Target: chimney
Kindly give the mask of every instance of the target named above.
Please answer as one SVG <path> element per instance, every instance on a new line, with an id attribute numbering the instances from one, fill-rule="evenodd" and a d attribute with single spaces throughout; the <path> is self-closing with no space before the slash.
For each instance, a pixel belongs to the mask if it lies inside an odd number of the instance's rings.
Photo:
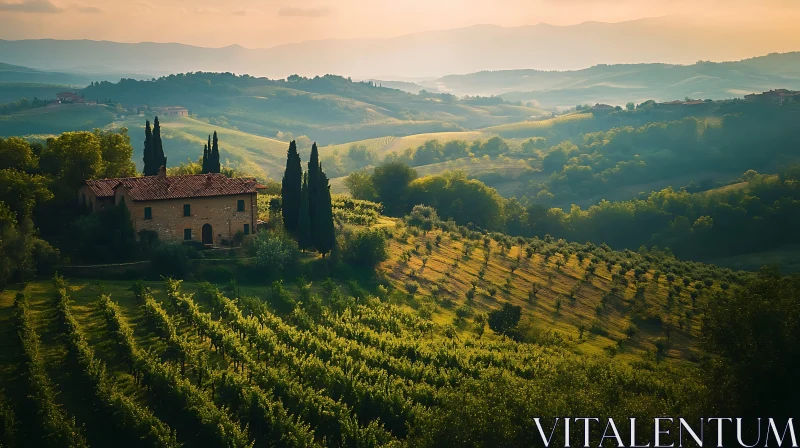
<path id="1" fill-rule="evenodd" d="M 162 165 L 159 169 L 158 176 L 159 178 L 164 179 L 165 179 L 167 175 L 166 172 L 166 167 Z"/>

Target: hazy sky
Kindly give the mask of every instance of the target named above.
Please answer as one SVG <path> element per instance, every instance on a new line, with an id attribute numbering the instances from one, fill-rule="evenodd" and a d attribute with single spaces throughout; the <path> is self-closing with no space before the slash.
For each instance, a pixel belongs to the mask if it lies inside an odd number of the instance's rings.
<path id="1" fill-rule="evenodd" d="M 126 42 L 174 42 L 216 47 L 237 44 L 251 48 L 268 47 L 284 43 L 331 38 L 390 37 L 419 31 L 449 29 L 479 24 L 517 26 L 544 23 L 566 25 L 589 21 L 618 21 L 665 15 L 683 15 L 696 20 L 725 22 L 731 26 L 757 24 L 769 29 L 777 25 L 800 23 L 800 0 L 225 0 L 0 0 L 0 39 L 44 38 L 108 40 Z"/>

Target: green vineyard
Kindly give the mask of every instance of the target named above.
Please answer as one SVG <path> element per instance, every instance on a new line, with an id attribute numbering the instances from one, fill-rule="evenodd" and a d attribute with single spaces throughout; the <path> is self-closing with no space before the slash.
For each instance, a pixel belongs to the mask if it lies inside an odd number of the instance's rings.
<path id="1" fill-rule="evenodd" d="M 318 286 L 273 284 L 265 298 L 250 296 L 235 284 L 223 292 L 209 283 L 184 284 L 175 280 L 71 286 L 58 276 L 52 285 L 36 283 L 2 307 L 11 317 L 4 339 L 22 363 L 2 366 L 8 377 L 5 394 L 3 446 L 69 446 L 314 446 L 367 446 L 437 445 L 437 410 L 487 379 L 523 385 L 522 394 L 538 390 L 537 397 L 524 404 L 537 412 L 552 413 L 562 409 L 607 409 L 607 394 L 615 394 L 613 414 L 691 410 L 683 391 L 692 384 L 672 384 L 664 377 L 673 373 L 668 366 L 634 369 L 624 364 L 572 355 L 566 350 L 496 338 L 440 337 L 440 326 L 403 307 L 347 290 L 329 281 Z"/>

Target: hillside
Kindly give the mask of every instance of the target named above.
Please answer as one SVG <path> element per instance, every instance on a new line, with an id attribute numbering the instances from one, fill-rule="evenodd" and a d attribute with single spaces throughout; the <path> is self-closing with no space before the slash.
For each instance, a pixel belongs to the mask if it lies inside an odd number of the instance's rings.
<path id="1" fill-rule="evenodd" d="M 546 113 L 540 109 L 507 103 L 496 98 L 474 99 L 458 99 L 450 95 L 413 94 L 331 75 L 311 79 L 295 77 L 285 80 L 236 76 L 229 73 L 191 73 L 170 76 L 151 81 L 124 80 L 115 84 L 105 82 L 84 88 L 81 92 L 85 97 L 131 106 L 182 106 L 198 117 L 220 125 L 267 137 L 273 137 L 279 132 L 308 137 L 312 140 L 334 144 L 386 136 L 399 136 L 435 132 L 462 131 L 528 119 Z"/>
<path id="2" fill-rule="evenodd" d="M 428 90 L 464 95 L 500 95 L 510 101 L 532 102 L 545 107 L 572 107 L 576 104 L 597 103 L 624 105 L 629 101 L 639 103 L 649 99 L 667 101 L 685 97 L 705 99 L 727 99 L 778 88 L 800 89 L 800 52 L 781 54 L 774 54 L 733 62 L 699 62 L 689 65 L 653 64 L 603 64 L 580 70 L 564 71 L 518 70 L 485 71 L 463 75 L 449 75 L 423 84 Z"/>
<path id="3" fill-rule="evenodd" d="M 50 99 L 55 98 L 58 93 L 71 90 L 70 86 L 51 84 L 44 84 L 21 82 L 13 82 L 11 83 L 0 83 L 0 103 L 5 103 L 15 101 L 24 98 L 31 100 L 35 98 L 42 99 Z"/>
<path id="4" fill-rule="evenodd" d="M 39 107 L 5 115 L 0 115 L 0 136 L 14 136 L 36 134 L 56 134 L 64 132 L 80 130 L 88 130 L 104 127 L 115 120 L 115 114 L 112 108 L 104 105 L 85 105 L 81 104 L 71 105 L 64 104 L 52 107 Z"/>

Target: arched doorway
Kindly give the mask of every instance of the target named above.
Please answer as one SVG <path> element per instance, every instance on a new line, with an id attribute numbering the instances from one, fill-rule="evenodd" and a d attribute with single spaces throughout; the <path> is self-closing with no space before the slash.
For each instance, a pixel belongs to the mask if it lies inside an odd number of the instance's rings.
<path id="1" fill-rule="evenodd" d="M 205 245 L 212 245 L 213 243 L 213 233 L 212 226 L 209 224 L 204 224 L 202 227 L 202 243 Z"/>

